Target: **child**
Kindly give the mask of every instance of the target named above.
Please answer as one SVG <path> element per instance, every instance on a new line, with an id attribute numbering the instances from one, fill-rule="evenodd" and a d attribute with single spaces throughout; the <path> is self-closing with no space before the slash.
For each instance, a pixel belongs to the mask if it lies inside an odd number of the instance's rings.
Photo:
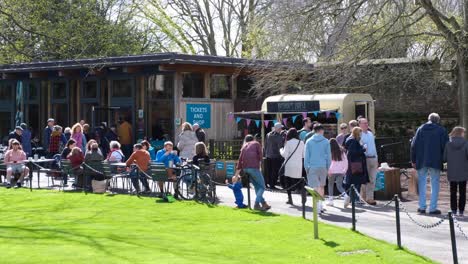
<path id="1" fill-rule="evenodd" d="M 447 163 L 447 177 L 450 184 L 450 199 L 451 211 L 459 217 L 464 217 L 464 212 L 466 200 L 466 183 L 468 179 L 468 143 L 465 139 L 465 128 L 461 127 L 455 127 L 450 134 L 450 140 L 446 145 L 444 155 L 444 159 Z M 459 199 L 457 205 L 457 191 L 458 189 Z M 456 213 L 458 208 L 458 214 Z"/>
<path id="2" fill-rule="evenodd" d="M 244 199 L 242 191 L 242 185 L 240 176 L 233 176 L 232 179 L 232 184 L 228 184 L 228 180 L 226 178 L 226 183 L 227 183 L 229 188 L 233 190 L 235 198 L 236 208 L 242 209 L 248 207 L 244 204 L 243 203 L 243 199 Z"/>
<path id="3" fill-rule="evenodd" d="M 330 167 L 328 173 L 328 198 L 327 205 L 333 206 L 333 202 L 334 186 L 336 182 L 338 191 L 346 198 L 347 195 L 343 187 L 343 183 L 344 177 L 348 169 L 348 162 L 347 157 L 342 148 L 335 138 L 330 139 L 330 143 L 332 158 Z"/>
<path id="4" fill-rule="evenodd" d="M 207 153 L 208 153 L 206 146 L 203 142 L 199 142 L 195 144 L 195 154 L 196 154 L 192 159 L 193 164 L 197 166 L 200 166 L 200 161 L 203 161 L 203 164 L 208 164 L 210 163 L 210 159 Z"/>

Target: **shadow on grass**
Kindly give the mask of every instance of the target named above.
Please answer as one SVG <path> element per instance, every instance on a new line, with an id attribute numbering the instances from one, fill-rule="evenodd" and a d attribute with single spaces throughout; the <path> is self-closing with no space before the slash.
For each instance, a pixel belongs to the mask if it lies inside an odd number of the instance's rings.
<path id="1" fill-rule="evenodd" d="M 271 212 L 265 211 L 261 211 L 253 210 L 245 209 L 247 210 L 243 210 L 246 212 L 252 214 L 263 216 L 272 217 L 277 217 L 281 215 L 279 215 Z"/>
<path id="2" fill-rule="evenodd" d="M 320 240 L 325 243 L 323 244 L 328 247 L 334 248 L 339 246 L 340 244 L 337 243 L 333 241 L 326 241 L 325 239 L 321 238 Z"/>

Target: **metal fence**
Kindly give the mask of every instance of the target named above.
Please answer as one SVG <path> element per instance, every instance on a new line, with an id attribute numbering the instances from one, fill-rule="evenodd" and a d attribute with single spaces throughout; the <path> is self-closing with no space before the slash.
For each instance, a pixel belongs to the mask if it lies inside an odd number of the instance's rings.
<path id="1" fill-rule="evenodd" d="M 242 140 L 210 140 L 208 146 L 210 153 L 211 158 L 218 160 L 236 160 L 239 158 L 240 152 L 241 147 L 243 142 Z"/>
<path id="2" fill-rule="evenodd" d="M 380 163 L 387 162 L 391 166 L 402 168 L 411 168 L 411 158 L 410 154 L 411 144 L 411 137 L 387 137 L 383 138 L 376 138 L 376 145 Z"/>

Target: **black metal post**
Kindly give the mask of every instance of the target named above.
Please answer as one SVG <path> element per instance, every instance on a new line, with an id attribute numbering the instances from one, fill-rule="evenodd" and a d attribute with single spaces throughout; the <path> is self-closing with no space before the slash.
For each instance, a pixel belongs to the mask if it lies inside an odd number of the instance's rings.
<path id="1" fill-rule="evenodd" d="M 247 190 L 248 208 L 251 209 L 252 209 L 251 206 L 251 202 L 250 187 L 250 178 L 249 174 L 245 173 L 247 176 Z"/>
<path id="2" fill-rule="evenodd" d="M 450 230 L 451 242 L 452 246 L 453 262 L 454 264 L 458 264 L 457 250 L 455 232 L 453 216 L 453 214 L 451 211 L 448 213 Z"/>
<path id="3" fill-rule="evenodd" d="M 32 187 L 33 171 L 33 166 L 32 161 L 30 161 L 28 162 L 29 174 L 29 178 L 30 188 L 30 192 L 32 192 Z"/>
<path id="4" fill-rule="evenodd" d="M 398 196 L 396 193 L 394 197 L 395 205 L 396 223 L 397 241 L 398 248 L 400 249 L 402 248 L 401 243 L 401 238 L 400 221 L 400 216 L 399 201 Z"/>
<path id="5" fill-rule="evenodd" d="M 301 188 L 301 192 L 302 208 L 302 213 L 303 219 L 306 219 L 306 202 L 307 196 L 305 188 L 305 181 L 303 177 L 302 179 Z"/>
<path id="6" fill-rule="evenodd" d="M 215 142 L 214 139 L 210 139 L 209 142 L 209 151 L 210 155 L 209 153 L 211 159 L 214 159 L 214 146 Z"/>
<path id="7" fill-rule="evenodd" d="M 352 207 L 352 230 L 355 231 L 356 231 L 356 224 L 355 207 L 355 193 L 354 184 L 352 184 L 351 187 L 350 192 L 350 196 Z"/>

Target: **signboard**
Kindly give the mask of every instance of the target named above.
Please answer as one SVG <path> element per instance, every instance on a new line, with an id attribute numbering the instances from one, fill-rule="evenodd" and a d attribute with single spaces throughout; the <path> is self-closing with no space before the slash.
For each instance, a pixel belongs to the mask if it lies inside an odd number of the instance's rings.
<path id="1" fill-rule="evenodd" d="M 193 125 L 193 124 L 197 123 L 199 124 L 201 128 L 210 128 L 211 126 L 211 105 L 209 104 L 187 104 L 186 107 L 186 118 L 187 122 L 188 122 Z"/>
<path id="2" fill-rule="evenodd" d="M 218 162 L 220 161 L 216 162 L 216 169 L 219 170 L 224 170 L 224 162 Z"/>
<path id="3" fill-rule="evenodd" d="M 286 113 L 291 112 L 298 113 L 305 112 L 320 111 L 320 102 L 318 101 L 289 101 L 287 102 L 267 102 L 267 112 L 275 113 Z"/>
<path id="4" fill-rule="evenodd" d="M 234 162 L 230 163 L 226 162 L 226 176 L 227 178 L 231 178 L 235 175 L 236 169 L 235 170 L 236 164 Z"/>

